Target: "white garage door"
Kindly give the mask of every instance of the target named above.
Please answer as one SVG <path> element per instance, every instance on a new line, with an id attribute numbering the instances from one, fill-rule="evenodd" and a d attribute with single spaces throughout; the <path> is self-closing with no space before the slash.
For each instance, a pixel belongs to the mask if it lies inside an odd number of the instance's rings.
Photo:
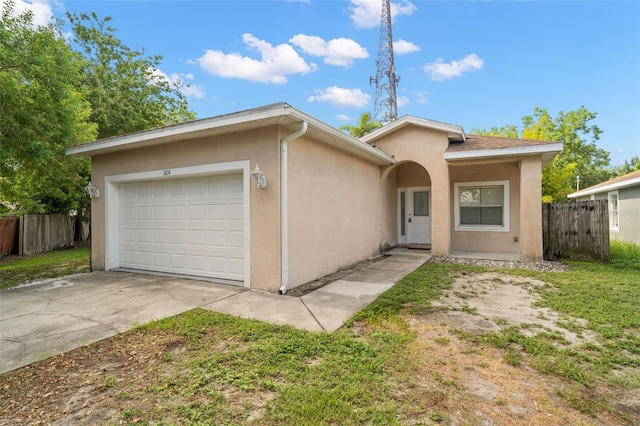
<path id="1" fill-rule="evenodd" d="M 119 223 L 120 241 L 120 267 L 240 281 L 244 280 L 243 183 L 242 173 L 182 179 L 127 183 L 120 184 L 120 219 Z"/>

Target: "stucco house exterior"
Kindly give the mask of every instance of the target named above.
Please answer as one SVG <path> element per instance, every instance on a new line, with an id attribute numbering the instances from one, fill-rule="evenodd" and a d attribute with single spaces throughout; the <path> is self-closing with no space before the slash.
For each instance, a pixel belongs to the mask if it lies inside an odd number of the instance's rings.
<path id="1" fill-rule="evenodd" d="M 359 140 L 348 135 L 287 104 L 279 103 L 253 109 L 68 147 L 67 154 L 92 157 L 92 182 L 101 195 L 92 199 L 92 270 L 127 269 L 206 277 L 233 284 L 280 293 L 399 245 L 431 249 L 434 255 L 445 256 L 460 252 L 500 253 L 522 260 L 542 260 L 541 169 L 562 149 L 562 144 L 468 135 L 459 126 L 406 115 Z"/>
<path id="2" fill-rule="evenodd" d="M 568 195 L 569 198 L 579 201 L 590 200 L 608 200 L 610 240 L 617 240 L 629 242 L 640 245 L 640 171 L 636 171 L 575 192 Z"/>

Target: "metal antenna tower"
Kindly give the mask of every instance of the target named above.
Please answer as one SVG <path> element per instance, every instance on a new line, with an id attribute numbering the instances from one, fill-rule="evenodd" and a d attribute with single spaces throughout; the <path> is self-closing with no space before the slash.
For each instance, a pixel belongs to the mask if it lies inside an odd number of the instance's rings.
<path id="1" fill-rule="evenodd" d="M 370 77 L 370 84 L 375 82 L 376 86 L 375 97 L 374 115 L 373 119 L 383 124 L 386 124 L 397 119 L 397 109 L 396 88 L 400 79 L 395 73 L 392 32 L 390 0 L 382 0 L 382 9 L 379 42 L 378 57 L 376 63 L 377 71 L 375 77 Z"/>

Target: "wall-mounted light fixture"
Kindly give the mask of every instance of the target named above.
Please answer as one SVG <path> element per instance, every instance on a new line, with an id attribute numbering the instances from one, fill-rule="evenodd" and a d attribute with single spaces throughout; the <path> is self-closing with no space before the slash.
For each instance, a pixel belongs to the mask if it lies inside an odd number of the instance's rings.
<path id="1" fill-rule="evenodd" d="M 260 170 L 258 165 L 256 163 L 256 166 L 253 172 L 251 172 L 251 175 L 256 184 L 257 184 L 258 188 L 265 189 L 267 186 L 267 179 L 263 172 Z"/>
<path id="2" fill-rule="evenodd" d="M 86 191 L 90 198 L 99 198 L 100 196 L 100 190 L 94 186 L 92 185 L 91 181 L 87 184 L 86 189 Z"/>

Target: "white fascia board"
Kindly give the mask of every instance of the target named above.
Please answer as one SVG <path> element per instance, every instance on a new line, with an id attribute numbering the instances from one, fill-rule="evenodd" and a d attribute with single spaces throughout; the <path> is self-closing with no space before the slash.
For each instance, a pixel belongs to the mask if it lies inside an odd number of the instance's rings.
<path id="1" fill-rule="evenodd" d="M 531 146 L 493 149 L 488 149 L 468 151 L 446 152 L 444 154 L 444 159 L 453 161 L 458 160 L 463 160 L 487 158 L 495 157 L 540 154 L 553 152 L 557 153 L 562 151 L 562 143 L 554 143 L 548 144 Z"/>
<path id="2" fill-rule="evenodd" d="M 607 185 L 604 185 L 593 189 L 587 188 L 583 190 L 572 193 L 567 195 L 568 198 L 574 198 L 600 193 L 607 192 L 620 189 L 635 185 L 640 185 L 640 177 L 635 178 L 619 182 Z"/>
<path id="3" fill-rule="evenodd" d="M 458 136 L 463 140 L 466 140 L 466 135 L 462 126 L 413 116 L 407 115 L 384 126 L 362 137 L 360 140 L 364 142 L 368 142 L 372 140 L 377 139 L 388 133 L 393 131 L 407 124 L 413 124 L 422 127 L 444 132 Z"/>
<path id="4" fill-rule="evenodd" d="M 316 119 L 285 103 L 279 103 L 253 109 L 161 128 L 153 129 L 69 147 L 65 150 L 67 155 L 88 156 L 101 152 L 147 143 L 163 140 L 167 141 L 186 135 L 228 126 L 240 125 L 244 123 L 273 119 L 275 124 L 279 121 L 278 118 L 289 116 L 296 120 L 307 121 L 309 125 L 314 127 L 323 133 L 339 140 L 346 145 L 345 149 L 366 159 L 372 160 L 379 164 L 394 164 L 395 160 L 392 156 Z"/>
<path id="5" fill-rule="evenodd" d="M 282 115 L 285 109 L 282 103 L 277 106 L 262 108 L 205 119 L 148 130 L 126 135 L 113 137 L 79 145 L 70 146 L 66 150 L 67 155 L 90 156 L 93 152 L 125 146 L 150 141 L 156 139 L 165 139 L 215 128 L 220 127 L 237 124 L 247 121 L 252 121 L 276 117 Z"/>

